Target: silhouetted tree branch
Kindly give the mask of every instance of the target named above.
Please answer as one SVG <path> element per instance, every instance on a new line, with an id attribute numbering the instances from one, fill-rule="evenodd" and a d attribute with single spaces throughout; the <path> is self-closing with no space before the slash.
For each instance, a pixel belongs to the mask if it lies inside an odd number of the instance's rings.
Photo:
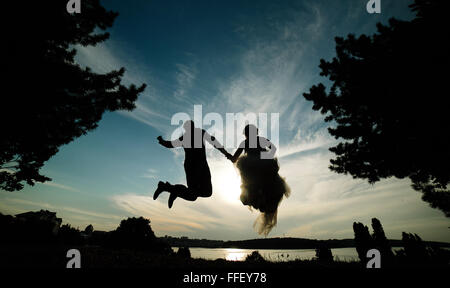
<path id="1" fill-rule="evenodd" d="M 447 90 L 450 44 L 450 37 L 447 28 L 448 22 L 449 1 L 439 0 L 416 0 L 410 7 L 418 14 L 413 21 L 390 20 L 388 26 L 377 24 L 378 32 L 371 36 L 362 35 L 358 37 L 350 35 L 345 38 L 336 37 L 336 57 L 329 62 L 322 59 L 320 63 L 321 75 L 331 79 L 332 85 L 329 90 L 321 83 L 310 88 L 309 92 L 303 94 L 306 99 L 313 102 L 313 109 L 327 115 L 325 121 L 332 122 L 334 126 L 329 128 L 329 133 L 342 141 L 330 149 L 336 156 L 331 162 L 330 169 L 338 173 L 350 174 L 355 178 L 367 179 L 371 183 L 393 176 L 399 178 L 409 177 L 413 183 L 413 188 L 423 192 L 423 200 L 450 216 L 450 196 L 447 186 L 450 182 L 450 153 L 448 137 L 448 117 Z"/>
<path id="2" fill-rule="evenodd" d="M 96 0 L 82 0 L 82 14 L 69 14 L 66 10 L 67 0 L 49 0 L 47 1 L 31 1 L 25 5 L 17 1 L 6 1 L 4 11 L 11 15 L 6 35 L 7 54 L 4 58 L 6 62 L 4 83 L 10 88 L 3 94 L 0 107 L 0 123 L 1 127 L 0 148 L 0 189 L 10 191 L 21 190 L 24 182 L 32 186 L 35 182 L 44 182 L 52 179 L 38 173 L 47 160 L 58 152 L 60 146 L 66 144 L 96 128 L 105 111 L 130 110 L 135 108 L 134 103 L 140 93 L 144 91 L 145 83 L 138 87 L 134 85 L 126 86 L 121 83 L 125 68 L 102 74 L 93 72 L 89 67 L 83 68 L 74 61 L 77 45 L 95 45 L 108 39 L 109 34 L 103 31 L 111 26 L 118 14 L 107 10 Z M 15 171 L 7 170 L 12 161 L 17 163 Z"/>

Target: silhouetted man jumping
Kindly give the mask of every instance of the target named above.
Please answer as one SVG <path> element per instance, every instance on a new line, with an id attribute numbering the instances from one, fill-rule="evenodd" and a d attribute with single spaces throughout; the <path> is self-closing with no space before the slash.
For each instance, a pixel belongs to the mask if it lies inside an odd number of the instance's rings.
<path id="1" fill-rule="evenodd" d="M 178 197 L 190 201 L 194 201 L 199 197 L 210 197 L 212 194 L 212 187 L 210 170 L 206 159 L 205 140 L 207 141 L 222 153 L 230 160 L 231 156 L 216 139 L 203 129 L 196 128 L 193 121 L 187 120 L 183 126 L 185 132 L 181 137 L 175 140 L 169 141 L 164 140 L 161 136 L 157 138 L 160 144 L 167 148 L 183 147 L 185 152 L 184 170 L 186 174 L 187 186 L 179 184 L 173 185 L 168 182 L 159 181 L 158 186 L 152 198 L 156 200 L 160 193 L 166 191 L 170 193 L 168 204 L 169 208 L 171 208 L 175 199 Z"/>

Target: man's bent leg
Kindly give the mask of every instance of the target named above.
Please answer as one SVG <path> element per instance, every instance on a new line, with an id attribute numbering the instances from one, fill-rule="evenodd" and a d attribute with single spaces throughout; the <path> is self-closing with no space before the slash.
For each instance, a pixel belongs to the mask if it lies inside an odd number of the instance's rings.
<path id="1" fill-rule="evenodd" d="M 177 185 L 172 185 L 168 188 L 168 192 L 171 194 L 169 198 L 168 204 L 169 208 L 171 208 L 176 198 L 179 197 L 185 200 L 190 201 L 194 201 L 198 198 L 197 197 L 196 193 L 187 187 L 183 185 L 179 184 L 175 184 Z"/>
<path id="2" fill-rule="evenodd" d="M 197 187 L 193 188 L 193 190 L 195 190 L 198 197 L 204 197 L 206 198 L 212 196 L 212 186 L 211 182 L 207 182 L 203 183 Z"/>
<path id="3" fill-rule="evenodd" d="M 192 190 L 185 186 L 180 184 L 175 184 L 177 185 L 170 185 L 170 186 L 167 191 L 171 193 L 171 194 L 175 194 L 176 196 L 188 201 L 194 201 L 197 199 L 198 195 Z"/>
<path id="4" fill-rule="evenodd" d="M 166 189 L 168 188 L 170 184 L 167 182 L 163 183 L 165 182 L 159 181 L 158 186 L 155 192 L 154 191 L 153 199 L 156 200 L 160 194 L 161 193 L 168 190 Z"/>

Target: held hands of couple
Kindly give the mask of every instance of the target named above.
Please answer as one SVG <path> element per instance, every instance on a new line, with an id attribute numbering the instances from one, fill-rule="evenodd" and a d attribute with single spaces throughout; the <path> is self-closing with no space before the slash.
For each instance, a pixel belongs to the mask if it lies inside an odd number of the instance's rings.
<path id="1" fill-rule="evenodd" d="M 234 163 L 235 161 L 233 155 L 232 155 L 228 152 L 225 151 L 224 156 L 225 154 L 226 158 Z"/>
<path id="2" fill-rule="evenodd" d="M 238 157 L 235 157 L 229 153 L 228 153 L 225 155 L 227 159 L 234 163 L 236 162 L 237 158 Z"/>

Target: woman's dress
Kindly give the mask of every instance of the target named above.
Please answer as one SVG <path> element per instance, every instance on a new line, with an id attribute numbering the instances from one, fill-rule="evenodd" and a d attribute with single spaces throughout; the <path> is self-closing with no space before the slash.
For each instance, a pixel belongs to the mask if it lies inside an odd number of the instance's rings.
<path id="1" fill-rule="evenodd" d="M 258 140 L 258 148 L 248 148 L 247 144 L 243 143 L 245 154 L 237 160 L 236 165 L 240 173 L 242 182 L 240 199 L 243 204 L 260 211 L 261 215 L 256 220 L 254 226 L 259 234 L 267 235 L 277 223 L 277 210 L 283 196 L 288 197 L 290 193 L 290 189 L 284 179 L 278 174 L 279 168 L 278 160 L 276 158 L 270 159 L 261 159 L 261 152 L 267 151 L 263 148 L 261 148 Z"/>

